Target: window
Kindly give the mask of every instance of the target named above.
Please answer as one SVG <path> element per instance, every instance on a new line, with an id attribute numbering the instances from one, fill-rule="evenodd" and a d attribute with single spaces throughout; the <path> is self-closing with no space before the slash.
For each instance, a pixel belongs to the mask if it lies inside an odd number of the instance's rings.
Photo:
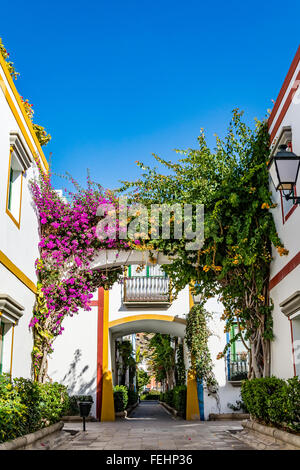
<path id="1" fill-rule="evenodd" d="M 0 374 L 2 374 L 3 364 L 3 350 L 4 332 L 4 326 L 5 326 L 3 322 L 2 323 L 0 318 Z"/>
<path id="2" fill-rule="evenodd" d="M 145 266 L 142 267 L 137 265 L 130 265 L 128 269 L 128 276 L 131 277 L 137 276 L 142 277 L 150 277 L 157 276 L 166 277 L 166 275 L 163 271 L 159 265 L 155 265 Z"/>
<path id="3" fill-rule="evenodd" d="M 12 132 L 10 135 L 10 153 L 8 173 L 7 193 L 6 212 L 19 229 L 20 227 L 22 198 L 22 191 L 23 175 L 30 166 L 31 164 L 31 158 L 26 146 L 17 132 Z"/>
<path id="4" fill-rule="evenodd" d="M 228 380 L 234 382 L 243 380 L 247 378 L 248 372 L 248 352 L 243 341 L 239 337 L 231 343 L 228 353 L 227 357 L 228 375 Z M 233 325 L 230 331 L 230 340 L 234 339 L 238 333 L 238 325 Z"/>
<path id="5" fill-rule="evenodd" d="M 9 295 L 0 293 L 0 310 L 1 314 L 0 319 L 0 373 L 5 372 L 5 373 L 9 372 L 12 376 L 13 356 L 14 332 L 15 325 L 16 326 L 19 320 L 22 316 L 24 311 L 24 307 L 11 297 Z M 4 349 L 3 345 L 5 346 L 4 355 L 2 350 Z M 10 366 L 9 363 L 9 358 L 10 360 Z"/>
<path id="6" fill-rule="evenodd" d="M 124 282 L 124 302 L 132 305 L 137 302 L 150 304 L 154 302 L 163 304 L 165 306 L 170 303 L 171 299 L 170 285 L 169 280 L 159 265 L 144 266 L 132 265 L 128 267 L 128 272 L 125 271 Z"/>
<path id="7" fill-rule="evenodd" d="M 8 181 L 7 204 L 7 212 L 11 217 L 18 227 L 20 226 L 21 208 L 22 192 L 22 184 L 23 170 L 12 148 L 11 147 L 10 154 L 9 176 Z"/>
<path id="8" fill-rule="evenodd" d="M 297 312 L 291 319 L 292 336 L 293 340 L 294 365 L 295 373 L 296 376 L 300 377 L 300 352 L 299 354 L 300 348 L 300 312 Z"/>

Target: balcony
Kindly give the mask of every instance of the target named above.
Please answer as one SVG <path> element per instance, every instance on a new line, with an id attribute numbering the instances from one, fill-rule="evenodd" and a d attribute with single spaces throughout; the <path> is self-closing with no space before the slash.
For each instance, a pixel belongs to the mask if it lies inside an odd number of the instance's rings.
<path id="1" fill-rule="evenodd" d="M 247 379 L 249 367 L 248 356 L 246 352 L 242 353 L 238 353 L 234 355 L 229 355 L 227 359 L 228 377 L 228 381 L 234 386 L 241 386 L 241 381 Z"/>
<path id="2" fill-rule="evenodd" d="M 171 304 L 170 283 L 167 277 L 158 275 L 149 277 L 145 276 L 125 277 L 124 280 L 124 298 L 123 303 L 128 307 L 136 307 L 140 306 L 149 307 L 167 307 Z"/>

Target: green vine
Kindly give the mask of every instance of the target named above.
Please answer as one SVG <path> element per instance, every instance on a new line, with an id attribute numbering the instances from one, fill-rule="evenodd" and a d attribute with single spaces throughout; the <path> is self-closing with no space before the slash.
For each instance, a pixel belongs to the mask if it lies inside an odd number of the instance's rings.
<path id="1" fill-rule="evenodd" d="M 29 103 L 28 99 L 24 100 L 21 95 L 21 100 L 23 104 L 25 111 L 29 119 L 31 120 L 33 128 L 35 132 L 39 142 L 41 146 L 47 145 L 51 139 L 51 135 L 46 132 L 44 127 L 36 124 L 32 122 L 34 112 L 32 108 L 32 104 Z M 20 73 L 16 71 L 15 67 L 13 62 L 9 60 L 10 55 L 4 46 L 1 37 L 0 40 L 0 53 L 5 61 L 8 71 L 12 78 L 16 80 L 20 75 Z"/>
<path id="2" fill-rule="evenodd" d="M 141 162 L 137 162 L 143 174 L 134 182 L 125 181 L 119 191 L 127 193 L 130 203 L 137 202 L 151 208 L 153 204 L 181 204 L 204 205 L 204 245 L 198 250 L 187 250 L 185 237 L 151 240 L 151 249 L 156 249 L 168 256 L 177 256 L 173 263 L 163 266 L 164 271 L 172 280 L 173 291 L 178 292 L 190 283 L 195 286 L 195 294 L 200 294 L 204 300 L 215 295 L 223 304 L 225 309 L 222 318 L 226 323 L 226 331 L 234 325 L 238 326 L 237 334 L 230 341 L 245 340 L 245 346 L 249 353 L 249 378 L 270 376 L 271 342 L 274 338 L 272 313 L 273 307 L 269 297 L 270 264 L 272 260 L 272 249 L 275 248 L 281 257 L 289 253 L 279 238 L 271 210 L 275 207 L 269 187 L 269 176 L 267 164 L 270 157 L 268 125 L 266 121 L 256 121 L 255 127 L 248 127 L 243 121 L 243 112 L 235 108 L 225 139 L 216 138 L 216 146 L 212 150 L 208 147 L 203 129 L 198 137 L 199 149 L 176 150 L 181 157 L 174 163 L 155 155 L 155 159 L 163 168 L 163 175 L 156 166 L 146 166 Z M 224 357 L 229 346 L 218 354 L 218 358 Z M 196 221 L 194 215 L 193 226 L 196 231 Z"/>
<path id="3" fill-rule="evenodd" d="M 5 61 L 9 72 L 11 76 L 15 79 L 17 79 L 20 74 L 16 70 L 14 66 L 14 63 L 9 60 L 10 53 L 9 55 L 9 53 L 4 46 L 2 40 L 2 38 L 0 38 L 0 52 Z"/>
<path id="4" fill-rule="evenodd" d="M 187 317 L 185 340 L 192 359 L 192 365 L 191 367 L 196 374 L 198 379 L 202 380 L 210 394 L 217 394 L 218 390 L 218 385 L 213 372 L 213 366 L 208 345 L 208 339 L 211 334 L 207 325 L 207 321 L 210 315 L 204 308 L 202 304 L 200 304 L 192 307 Z"/>
<path id="5" fill-rule="evenodd" d="M 185 385 L 186 381 L 186 372 L 184 360 L 184 354 L 183 345 L 181 342 L 178 346 L 177 350 L 176 365 L 176 384 L 179 385 Z"/>

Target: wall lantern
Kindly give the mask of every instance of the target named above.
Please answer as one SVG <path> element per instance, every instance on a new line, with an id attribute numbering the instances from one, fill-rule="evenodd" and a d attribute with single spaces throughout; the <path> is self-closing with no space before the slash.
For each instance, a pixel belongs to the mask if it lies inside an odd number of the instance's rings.
<path id="1" fill-rule="evenodd" d="M 281 190 L 286 200 L 293 200 L 293 204 L 300 204 L 300 197 L 296 197 L 294 194 L 294 190 L 297 182 L 300 164 L 300 157 L 295 155 L 292 151 L 287 151 L 287 145 L 284 144 L 279 146 L 279 149 L 276 155 L 272 156 L 268 165 L 268 170 L 274 184 L 276 191 Z"/>

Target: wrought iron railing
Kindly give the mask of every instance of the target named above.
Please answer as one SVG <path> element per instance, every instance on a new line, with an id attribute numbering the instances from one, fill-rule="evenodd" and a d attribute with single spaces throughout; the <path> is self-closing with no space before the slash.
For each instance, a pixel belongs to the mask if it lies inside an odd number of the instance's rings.
<path id="1" fill-rule="evenodd" d="M 153 302 L 159 302 L 166 303 L 170 302 L 170 284 L 168 278 L 164 276 L 152 276 L 148 277 L 144 276 L 137 276 L 133 277 L 124 277 L 124 302 L 146 302 L 144 303 Z"/>
<path id="2" fill-rule="evenodd" d="M 249 367 L 248 357 L 246 353 L 236 353 L 238 354 L 228 356 L 228 363 L 227 361 L 228 369 L 228 380 L 234 382 L 243 380 L 247 378 Z"/>

